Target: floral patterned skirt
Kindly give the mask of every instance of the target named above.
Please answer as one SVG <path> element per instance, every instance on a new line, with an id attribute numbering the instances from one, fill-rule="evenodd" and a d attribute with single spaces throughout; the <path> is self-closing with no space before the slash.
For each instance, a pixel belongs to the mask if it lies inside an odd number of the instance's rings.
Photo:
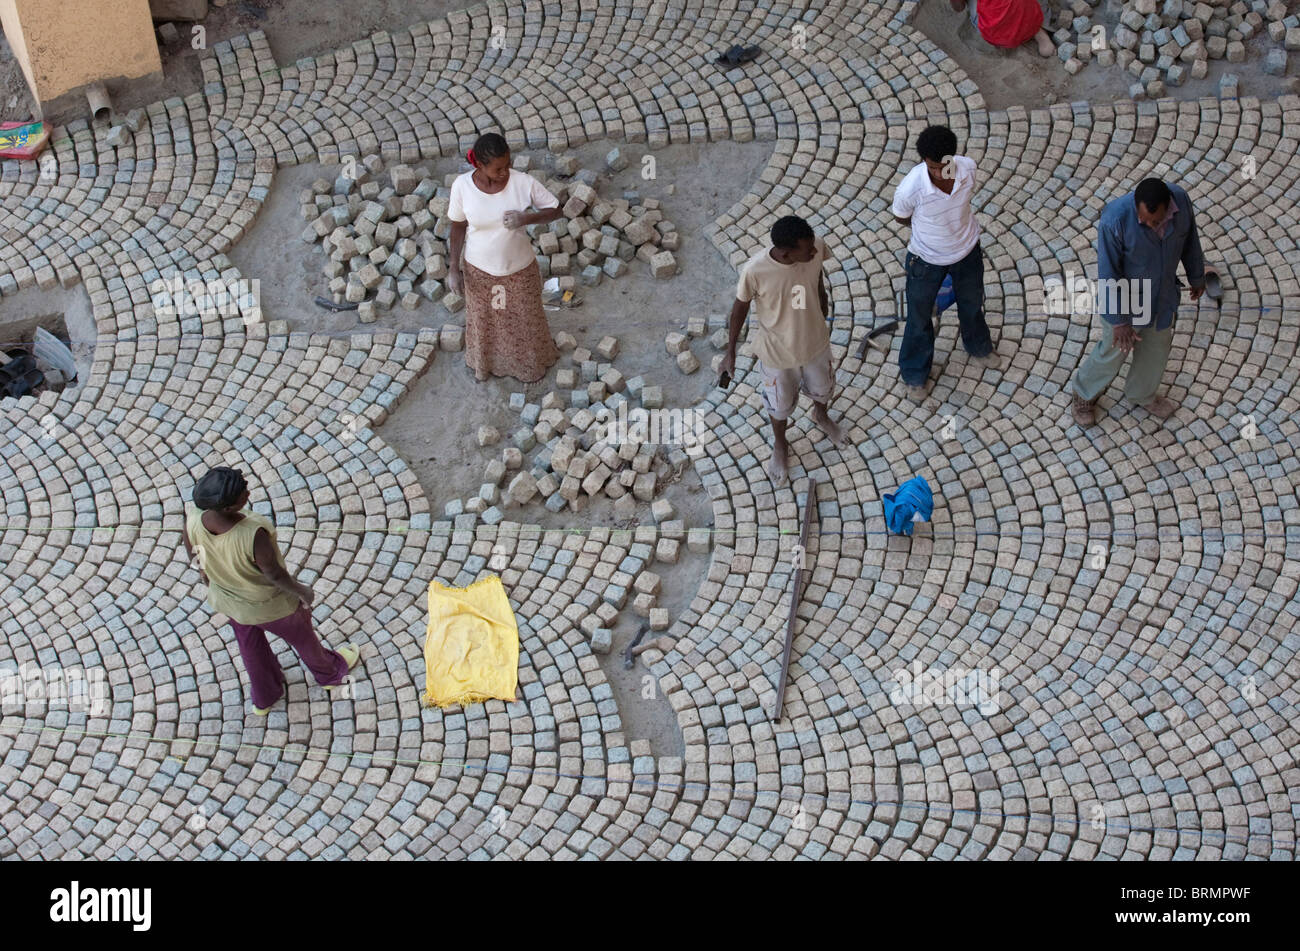
<path id="1" fill-rule="evenodd" d="M 529 384 L 540 380 L 559 357 L 542 305 L 540 269 L 535 261 L 513 274 L 498 277 L 478 269 L 466 261 L 462 268 L 464 282 L 466 314 L 465 339 L 466 362 L 481 383 L 491 376 L 508 376 Z"/>

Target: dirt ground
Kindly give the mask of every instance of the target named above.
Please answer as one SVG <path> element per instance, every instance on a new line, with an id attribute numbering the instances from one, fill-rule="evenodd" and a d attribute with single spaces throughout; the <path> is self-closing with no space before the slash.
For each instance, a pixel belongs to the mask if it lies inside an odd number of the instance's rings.
<path id="1" fill-rule="evenodd" d="M 88 379 L 98 338 L 91 303 L 84 284 L 79 282 L 70 288 L 56 286 L 48 292 L 32 286 L 0 299 L 0 350 L 30 346 L 36 326 L 41 326 L 59 336 L 67 336 L 77 365 L 78 387 Z"/>
<path id="2" fill-rule="evenodd" d="M 604 140 L 573 150 L 585 167 L 601 171 L 607 151 L 619 144 L 629 160 L 628 168 L 597 183 L 602 197 L 621 197 L 625 189 L 661 201 L 665 216 L 676 223 L 682 236 L 678 274 L 668 280 L 653 280 L 644 261 L 632 261 L 627 275 L 581 290 L 582 306 L 547 311 L 553 333 L 570 332 L 589 350 L 608 334 L 620 340 L 620 353 L 612 363 L 628 378 L 641 374 L 648 384 L 662 386 L 665 407 L 693 407 L 715 384 L 708 365 L 716 352 L 705 337 L 691 342 L 702 368 L 690 376 L 681 373 L 663 345 L 667 332 L 684 330 L 689 316 L 726 313 L 734 296 L 735 272 L 704 235 L 704 229 L 742 196 L 762 172 L 772 154 L 771 142 L 673 146 L 655 151 L 656 179 L 641 180 L 643 148 Z M 530 385 L 500 378 L 478 385 L 460 353 L 440 353 L 378 433 L 411 465 L 437 514 L 450 501 L 474 496 L 484 481 L 484 468 L 521 424 L 509 405 L 510 392 L 521 391 L 534 403 L 554 386 L 555 370 L 573 364 L 564 356 L 543 381 Z M 395 306 L 370 325 L 360 324 L 356 311 L 334 312 L 313 305 L 313 297 L 326 291 L 321 247 L 303 241 L 297 194 L 316 177 L 335 178 L 335 168 L 312 165 L 278 170 L 257 221 L 229 256 L 247 278 L 257 279 L 264 318 L 285 320 L 296 330 L 350 334 L 382 329 L 413 330 L 464 321 L 426 300 L 412 313 Z M 656 755 L 675 755 L 683 746 L 674 715 L 664 700 L 642 700 L 644 664 L 625 671 L 621 653 L 643 623 L 628 608 L 614 627 L 614 652 L 601 660 L 615 691 L 629 739 L 649 739 Z M 683 545 L 679 563 L 651 567 L 664 580 L 660 603 L 675 618 L 691 601 L 707 568 L 708 556 L 688 553 Z M 607 499 L 592 503 L 581 513 L 551 513 L 538 502 L 504 511 L 509 519 L 580 532 L 593 525 L 615 526 L 612 503 Z M 689 466 L 661 492 L 689 527 L 711 527 L 713 511 L 696 472 Z M 492 425 L 503 433 L 503 443 L 480 449 L 475 438 L 480 425 Z M 459 158 L 419 163 L 437 178 L 462 168 Z M 635 517 L 640 524 L 651 524 L 648 504 L 640 503 Z M 529 153 L 537 163 L 543 153 Z"/>
<path id="3" fill-rule="evenodd" d="M 967 12 L 954 13 L 947 0 L 922 0 L 912 24 L 957 62 L 977 84 L 991 111 L 1017 105 L 1036 109 L 1052 103 L 1082 101 L 1099 102 L 1127 99 L 1134 76 L 1116 66 L 1104 67 L 1092 62 L 1073 77 L 1065 72 L 1061 59 L 1041 57 L 1032 42 L 1011 51 L 1002 51 L 985 42 L 970 22 Z M 1182 100 L 1192 100 L 1204 96 L 1217 97 L 1219 79 L 1228 72 L 1238 75 L 1240 96 L 1275 97 L 1281 88 L 1280 79 L 1262 72 L 1263 57 L 1273 45 L 1263 32 L 1247 42 L 1247 61 L 1233 65 L 1224 60 L 1210 60 L 1207 77 L 1167 89 L 1168 96 Z M 1119 20 L 1114 14 L 1097 14 L 1092 21 L 1106 24 L 1109 34 Z"/>

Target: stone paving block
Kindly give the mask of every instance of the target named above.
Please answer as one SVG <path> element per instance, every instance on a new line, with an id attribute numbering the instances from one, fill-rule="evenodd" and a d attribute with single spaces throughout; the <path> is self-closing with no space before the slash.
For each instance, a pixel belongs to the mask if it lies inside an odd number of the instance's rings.
<path id="1" fill-rule="evenodd" d="M 649 261 L 652 275 L 659 280 L 676 275 L 677 269 L 676 259 L 670 251 L 665 250 L 654 254 Z"/>
<path id="2" fill-rule="evenodd" d="M 463 348 L 463 328 L 455 325 L 444 325 L 440 332 L 439 343 L 440 349 L 449 352 L 460 352 Z"/>

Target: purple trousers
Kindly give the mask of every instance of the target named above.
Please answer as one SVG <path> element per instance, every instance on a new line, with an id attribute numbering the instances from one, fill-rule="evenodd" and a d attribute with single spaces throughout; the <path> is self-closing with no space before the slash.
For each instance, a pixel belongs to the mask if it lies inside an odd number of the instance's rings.
<path id="1" fill-rule="evenodd" d="M 285 678 L 281 667 L 266 637 L 268 631 L 288 642 L 322 687 L 343 683 L 348 673 L 348 665 L 343 656 L 322 644 L 313 628 L 309 609 L 301 604 L 292 614 L 276 620 L 255 625 L 246 625 L 231 621 L 251 685 L 252 700 L 255 707 L 263 709 L 270 707 L 280 699 Z"/>

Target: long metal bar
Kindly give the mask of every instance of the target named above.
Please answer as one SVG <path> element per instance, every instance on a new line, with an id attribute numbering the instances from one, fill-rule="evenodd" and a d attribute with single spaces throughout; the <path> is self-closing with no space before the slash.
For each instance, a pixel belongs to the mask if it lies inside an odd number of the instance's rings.
<path id="1" fill-rule="evenodd" d="M 779 721 L 781 718 L 793 643 L 795 622 L 803 588 L 805 571 L 804 564 L 810 525 L 814 515 L 817 484 L 816 480 L 810 478 L 803 513 L 799 544 L 796 550 L 797 561 L 793 582 L 779 682 L 773 719 Z"/>

